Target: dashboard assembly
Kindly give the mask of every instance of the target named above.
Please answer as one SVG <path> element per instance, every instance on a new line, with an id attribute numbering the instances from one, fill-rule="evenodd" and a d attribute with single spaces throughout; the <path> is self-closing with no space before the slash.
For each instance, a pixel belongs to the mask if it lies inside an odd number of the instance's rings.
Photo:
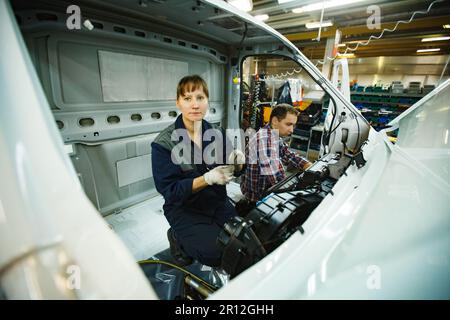
<path id="1" fill-rule="evenodd" d="M 329 193 L 333 194 L 332 189 L 340 176 L 345 173 L 346 168 L 353 162 L 348 157 L 328 154 L 317 162 L 307 171 L 294 174 L 281 181 L 267 190 L 266 195 L 246 214 L 242 217 L 237 216 L 227 222 L 218 238 L 218 244 L 223 247 L 222 268 L 233 277 L 240 273 L 274 250 L 294 233 L 298 231 L 303 234 L 305 231 L 302 226 L 314 210 Z"/>

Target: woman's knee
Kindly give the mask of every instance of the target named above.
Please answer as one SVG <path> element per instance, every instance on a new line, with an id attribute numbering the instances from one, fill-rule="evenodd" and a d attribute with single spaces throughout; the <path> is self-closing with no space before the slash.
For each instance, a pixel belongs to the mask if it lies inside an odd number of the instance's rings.
<path id="1" fill-rule="evenodd" d="M 195 232 L 190 236 L 183 238 L 183 248 L 189 256 L 197 260 L 203 264 L 211 266 L 219 266 L 221 262 L 222 251 L 217 242 L 217 238 L 221 230 L 221 228 L 217 225 L 210 225 L 207 229 L 199 230 Z"/>

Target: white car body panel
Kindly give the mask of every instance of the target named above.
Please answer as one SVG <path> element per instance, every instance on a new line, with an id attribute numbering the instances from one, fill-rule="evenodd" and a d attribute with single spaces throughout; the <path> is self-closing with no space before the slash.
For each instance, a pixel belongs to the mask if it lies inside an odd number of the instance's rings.
<path id="1" fill-rule="evenodd" d="M 13 21 L 13 16 L 5 1 L 0 1 L 0 37 L 9 45 L 2 45 L 0 49 L 1 64 L 0 81 L 2 90 L 0 116 L 0 165 L 2 176 L 0 184 L 0 265 L 2 286 L 10 298 L 44 298 L 63 299 L 76 297 L 86 299 L 149 299 L 157 297 L 125 247 L 110 229 L 84 194 L 63 145 L 61 137 L 56 127 L 41 86 L 29 57 L 23 54 L 26 50 Z M 64 280 L 72 273 L 70 266 L 77 266 L 81 272 L 79 290 L 68 290 Z"/>
<path id="2" fill-rule="evenodd" d="M 367 164 L 359 169 L 354 165 L 350 166 L 329 194 L 304 224 L 305 234 L 296 233 L 272 253 L 234 279 L 213 295 L 211 299 L 419 299 L 450 299 L 449 263 L 450 243 L 450 146 L 447 139 L 450 126 L 450 79 L 392 123 L 400 132 L 397 145 L 391 145 L 384 132 L 370 130 L 368 140 L 362 149 Z M 0 0 L 0 37 L 7 45 L 0 47 L 0 174 L 0 283 L 8 298 L 59 299 L 157 299 L 156 295 L 129 250 L 108 225 L 84 193 L 64 146 L 40 83 L 7 3 Z M 223 1 L 205 1 L 265 30 L 292 50 L 297 60 L 323 87 L 336 103 L 336 113 L 346 111 L 359 119 L 361 125 L 369 125 L 356 109 L 311 63 L 298 49 L 279 33 L 248 15 L 237 11 Z M 239 116 L 230 107 L 239 103 L 238 86 L 229 85 L 228 110 L 228 126 L 237 129 Z M 70 265 L 81 269 L 80 289 L 68 290 L 66 283 Z M 350 135 L 354 142 L 357 132 L 354 123 L 348 123 Z M 332 141 L 341 141 L 341 134 L 338 129 Z M 337 142 L 330 151 L 341 150 Z M 140 250 L 134 254 L 145 257 Z M 232 72 L 226 81 L 232 82 Z"/>

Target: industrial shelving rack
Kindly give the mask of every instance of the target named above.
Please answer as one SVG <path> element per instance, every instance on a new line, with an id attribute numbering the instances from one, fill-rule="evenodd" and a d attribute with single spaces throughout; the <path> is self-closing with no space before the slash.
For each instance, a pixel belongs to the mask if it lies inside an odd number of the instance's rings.
<path id="1" fill-rule="evenodd" d="M 351 102 L 360 110 L 362 114 L 371 124 L 376 130 L 380 130 L 386 127 L 388 123 L 423 97 L 426 94 L 412 93 L 374 92 L 351 91 Z"/>

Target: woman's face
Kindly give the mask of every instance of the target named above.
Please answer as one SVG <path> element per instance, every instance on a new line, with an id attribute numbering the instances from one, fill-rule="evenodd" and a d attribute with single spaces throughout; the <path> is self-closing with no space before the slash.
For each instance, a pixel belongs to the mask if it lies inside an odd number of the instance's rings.
<path id="1" fill-rule="evenodd" d="M 197 121 L 201 121 L 205 115 L 208 108 L 208 98 L 204 92 L 202 86 L 194 91 L 189 92 L 185 92 L 184 95 L 178 98 L 176 103 L 178 108 L 182 114 L 185 119 L 193 122 Z"/>

